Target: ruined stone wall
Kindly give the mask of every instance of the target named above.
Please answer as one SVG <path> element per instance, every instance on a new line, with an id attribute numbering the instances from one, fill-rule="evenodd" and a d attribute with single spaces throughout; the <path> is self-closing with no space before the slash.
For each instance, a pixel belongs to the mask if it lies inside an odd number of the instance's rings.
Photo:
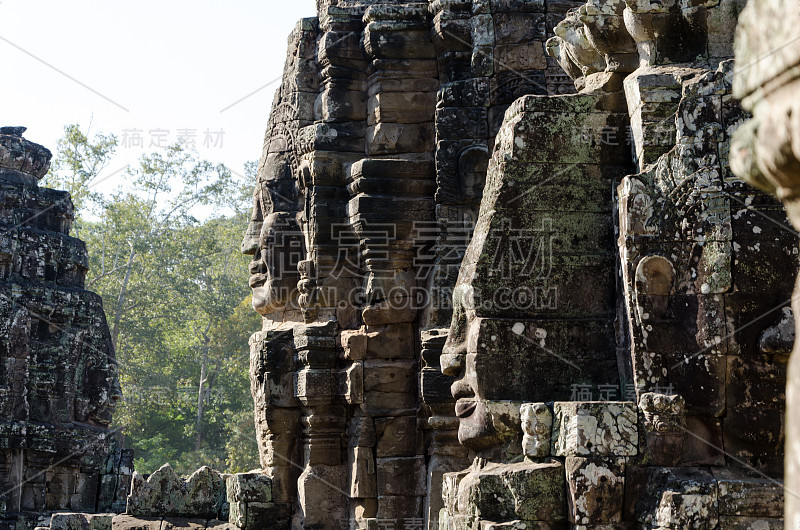
<path id="1" fill-rule="evenodd" d="M 254 308 L 264 316 L 263 329 L 251 337 L 251 380 L 262 465 L 272 484 L 272 501 L 259 516 L 303 528 L 534 528 L 589 527 L 696 528 L 779 527 L 785 369 L 793 317 L 787 305 L 790 286 L 781 270 L 797 270 L 798 247 L 779 204 L 736 179 L 729 170 L 728 149 L 744 115 L 731 95 L 732 34 L 743 0 L 708 0 L 703 2 L 439 0 L 428 2 L 318 2 L 318 17 L 301 21 L 290 38 L 285 73 L 268 124 L 251 221 L 242 249 L 250 254 Z"/>
<path id="2" fill-rule="evenodd" d="M 548 20 L 557 21 L 574 2 L 356 2 L 320 3 L 318 17 L 301 21 L 290 39 L 285 74 L 272 111 L 260 167 L 254 214 L 243 249 L 255 255 L 252 267 L 255 306 L 265 317 L 264 330 L 252 337 L 251 370 L 263 465 L 275 482 L 276 500 L 294 514 L 296 524 L 362 526 L 384 521 L 435 524 L 441 504 L 441 473 L 468 465 L 467 450 L 457 443 L 449 379 L 441 374 L 438 358 L 450 320 L 452 291 L 460 261 L 473 230 L 491 148 L 505 109 L 521 94 L 573 91 L 553 59 L 546 58 L 544 42 L 553 34 Z"/>
<path id="3" fill-rule="evenodd" d="M 43 147 L 22 138 L 23 127 L 0 127 L 0 339 L 0 510 L 0 520 L 25 528 L 48 512 L 69 510 L 89 512 L 123 510 L 132 471 L 132 457 L 128 451 L 119 451 L 114 433 L 109 429 L 115 402 L 120 396 L 116 362 L 100 298 L 83 287 L 88 264 L 84 243 L 68 235 L 73 221 L 73 207 L 68 193 L 39 187 L 37 183 L 48 170 L 51 153 Z"/>

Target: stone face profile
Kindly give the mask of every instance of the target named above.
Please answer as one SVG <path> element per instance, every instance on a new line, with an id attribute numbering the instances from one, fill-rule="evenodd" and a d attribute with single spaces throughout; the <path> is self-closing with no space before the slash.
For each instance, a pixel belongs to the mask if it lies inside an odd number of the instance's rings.
<path id="1" fill-rule="evenodd" d="M 297 185 L 292 176 L 291 163 L 279 153 L 268 153 L 260 169 L 258 186 L 254 196 L 254 211 L 242 251 L 254 255 L 250 268 L 251 275 L 250 284 L 253 291 L 253 308 L 264 316 L 298 309 L 297 298 L 297 283 L 300 278 L 296 268 L 302 246 L 297 216 L 300 210 Z"/>
<path id="2" fill-rule="evenodd" d="M 769 482 L 746 476 L 753 472 L 781 477 L 785 367 L 793 317 L 786 305 L 791 286 L 777 270 L 797 270 L 798 247 L 779 204 L 736 178 L 729 169 L 729 144 L 745 116 L 732 96 L 733 27 L 745 2 L 733 0 L 642 2 L 635 0 L 455 0 L 423 2 L 318 2 L 318 18 L 302 20 L 290 38 L 285 72 L 265 136 L 254 214 L 242 249 L 254 255 L 251 284 L 265 327 L 251 338 L 251 375 L 263 470 L 270 477 L 277 520 L 289 513 L 297 528 L 498 528 L 625 527 L 629 526 L 726 528 L 780 524 Z M 747 508 L 722 491 L 762 489 Z"/>
<path id="3" fill-rule="evenodd" d="M 87 262 L 81 244 L 67 236 L 72 210 L 61 194 L 36 187 L 50 153 L 21 139 L 19 129 L 0 128 L 0 183 L 7 205 L 2 222 L 17 235 L 0 249 L 0 287 L 6 284 L 5 373 L 0 392 L 6 413 L 0 482 L 21 492 L 6 497 L 7 512 L 82 508 L 92 492 L 100 492 L 94 511 L 127 494 L 127 513 L 110 519 L 111 528 L 437 529 L 442 530 L 630 528 L 770 529 L 800 525 L 798 503 L 785 494 L 798 484 L 797 376 L 791 355 L 797 305 L 791 294 L 800 254 L 797 190 L 800 186 L 797 107 L 800 7 L 791 0 L 460 0 L 415 1 L 318 0 L 316 17 L 301 20 L 290 35 L 284 73 L 268 122 L 243 252 L 252 256 L 250 284 L 263 327 L 250 337 L 250 378 L 261 470 L 226 476 L 204 467 L 185 480 L 166 465 L 148 478 L 135 473 L 128 493 L 107 429 L 117 386 L 98 301 L 81 288 Z M 68 443 L 81 439 L 97 444 L 46 479 L 23 484 L 22 473 L 50 466 Z M 54 516 L 50 525 L 98 526 L 101 518 Z M 63 378 L 43 376 L 56 356 Z M 51 397 L 69 394 L 68 405 Z"/>
<path id="4" fill-rule="evenodd" d="M 74 210 L 68 193 L 39 187 L 37 182 L 48 172 L 51 151 L 22 137 L 25 127 L 0 127 L 0 315 L 0 358 L 3 368 L 0 378 L 0 519 L 31 525 L 43 514 L 58 511 L 89 512 L 123 510 L 132 472 L 132 455 L 119 449 L 114 432 L 109 429 L 116 401 L 121 397 L 115 355 L 99 296 L 83 288 L 88 265 L 84 242 L 69 236 Z"/>

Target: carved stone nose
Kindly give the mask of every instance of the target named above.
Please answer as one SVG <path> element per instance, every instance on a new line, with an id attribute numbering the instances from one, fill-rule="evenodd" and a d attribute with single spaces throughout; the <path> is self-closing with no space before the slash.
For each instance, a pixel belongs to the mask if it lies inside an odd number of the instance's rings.
<path id="1" fill-rule="evenodd" d="M 468 398 L 475 397 L 475 393 L 465 379 L 460 379 L 451 385 L 451 393 L 454 399 Z"/>
<path id="2" fill-rule="evenodd" d="M 250 274 L 263 274 L 267 272 L 267 268 L 265 262 L 259 257 L 259 259 L 256 259 L 250 262 L 249 268 Z"/>

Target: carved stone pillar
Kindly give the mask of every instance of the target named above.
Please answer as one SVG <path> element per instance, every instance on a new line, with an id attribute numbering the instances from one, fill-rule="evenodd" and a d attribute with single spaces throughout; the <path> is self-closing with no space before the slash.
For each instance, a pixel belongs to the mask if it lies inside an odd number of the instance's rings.
<path id="1" fill-rule="evenodd" d="M 422 435 L 418 431 L 417 353 L 418 287 L 424 286 L 414 247 L 417 226 L 434 221 L 434 110 L 438 86 L 436 52 L 430 40 L 430 20 L 427 2 L 404 3 L 376 2 L 364 14 L 364 49 L 370 61 L 366 83 L 367 103 L 366 157 L 350 167 L 351 195 L 348 210 L 352 227 L 360 242 L 360 262 L 364 279 L 364 297 L 361 312 L 367 338 L 364 366 L 364 398 L 359 415 L 366 423 L 373 422 L 376 440 L 375 465 L 377 504 L 372 524 L 400 526 L 413 525 L 421 521 L 425 487 L 425 462 Z"/>
<path id="2" fill-rule="evenodd" d="M 296 483 L 299 472 L 297 468 L 301 461 L 300 440 L 300 404 L 294 395 L 294 375 L 296 367 L 292 328 L 265 332 L 258 332 L 251 337 L 251 359 L 250 378 L 255 410 L 256 432 L 262 470 L 272 478 L 275 502 L 291 506 L 296 490 Z"/>
<path id="3" fill-rule="evenodd" d="M 303 405 L 301 421 L 303 428 L 303 459 L 305 467 L 298 480 L 299 520 L 304 528 L 346 528 L 348 524 L 347 475 L 343 458 L 343 439 L 347 420 L 344 407 L 337 403 L 337 392 L 334 369 L 336 361 L 336 335 L 338 328 L 335 321 L 297 326 L 294 330 L 294 342 L 298 363 L 301 368 L 295 375 L 295 395 Z"/>
<path id="4" fill-rule="evenodd" d="M 423 515 L 429 530 L 439 529 L 439 514 L 443 506 L 442 487 L 444 474 L 459 471 L 468 467 L 470 462 L 468 449 L 458 442 L 458 420 L 454 414 L 455 401 L 449 389 L 455 379 L 442 373 L 439 359 L 447 336 L 448 328 L 425 330 L 421 332 L 421 356 L 423 364 L 420 375 L 420 394 L 427 417 L 426 422 L 422 427 L 425 431 L 429 457 L 427 466 L 426 495 Z"/>

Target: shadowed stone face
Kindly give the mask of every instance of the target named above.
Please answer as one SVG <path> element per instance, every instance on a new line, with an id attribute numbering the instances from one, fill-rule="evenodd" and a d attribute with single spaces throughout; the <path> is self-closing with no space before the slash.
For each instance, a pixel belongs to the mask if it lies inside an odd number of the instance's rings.
<path id="1" fill-rule="evenodd" d="M 567 400 L 575 384 L 615 385 L 618 379 L 613 333 L 613 263 L 610 257 L 613 243 L 609 211 L 608 179 L 625 171 L 626 150 L 584 145 L 566 135 L 576 145 L 556 144 L 548 135 L 553 131 L 565 132 L 590 126 L 612 127 L 626 119 L 621 113 L 596 112 L 601 96 L 567 96 L 560 98 L 526 96 L 508 110 L 488 168 L 486 185 L 474 233 L 462 262 L 453 297 L 453 319 L 440 361 L 443 373 L 458 379 L 450 386 L 459 423 L 458 440 L 478 452 L 510 441 L 508 409 L 511 403 Z M 567 157 L 577 161 L 573 174 L 554 173 L 552 168 Z M 599 190 L 590 197 L 574 195 L 576 184 Z"/>
<path id="2" fill-rule="evenodd" d="M 519 421 L 519 405 L 509 398 L 522 397 L 524 393 L 514 390 L 515 381 L 511 381 L 505 377 L 504 368 L 496 365 L 497 357 L 484 341 L 500 342 L 498 334 L 506 331 L 488 319 L 476 317 L 473 287 L 467 284 L 458 284 L 454 291 L 453 320 L 440 360 L 443 373 L 458 378 L 451 386 L 451 392 L 455 401 L 455 414 L 459 421 L 458 438 L 460 443 L 473 450 L 480 451 L 495 446 L 517 434 Z M 518 349 L 509 343 L 506 352 L 510 366 L 519 361 L 525 362 Z M 524 328 L 524 324 L 518 323 L 509 332 L 518 335 L 519 327 Z M 510 369 L 519 372 L 521 368 Z"/>
<path id="3" fill-rule="evenodd" d="M 116 363 L 109 363 L 113 358 L 110 352 L 114 352 L 109 348 L 109 355 L 98 356 L 95 363 L 89 366 L 84 377 L 84 398 L 88 400 L 88 407 L 85 422 L 98 427 L 108 428 L 112 421 L 116 403 L 122 399 L 122 393 L 117 377 Z M 81 421 L 78 412 L 76 407 L 76 420 Z"/>
<path id="4" fill-rule="evenodd" d="M 297 191 L 290 164 L 283 154 L 270 153 L 259 173 L 259 183 L 254 194 L 254 211 L 242 247 L 243 252 L 254 255 L 249 268 L 251 275 L 249 284 L 253 292 L 253 308 L 263 315 L 268 315 L 293 304 L 298 279 L 297 264 L 302 257 L 302 236 L 296 219 L 297 211 Z"/>
<path id="5" fill-rule="evenodd" d="M 442 372 L 459 378 L 451 386 L 452 397 L 456 399 L 455 414 L 459 420 L 458 441 L 477 451 L 497 443 L 497 432 L 492 423 L 491 413 L 485 400 L 487 388 L 483 388 L 479 385 L 478 372 L 476 366 L 477 348 L 470 346 L 470 337 L 476 340 L 480 323 L 471 304 L 473 293 L 472 286 L 461 284 L 454 289 L 453 317 L 451 326 L 441 359 Z"/>

